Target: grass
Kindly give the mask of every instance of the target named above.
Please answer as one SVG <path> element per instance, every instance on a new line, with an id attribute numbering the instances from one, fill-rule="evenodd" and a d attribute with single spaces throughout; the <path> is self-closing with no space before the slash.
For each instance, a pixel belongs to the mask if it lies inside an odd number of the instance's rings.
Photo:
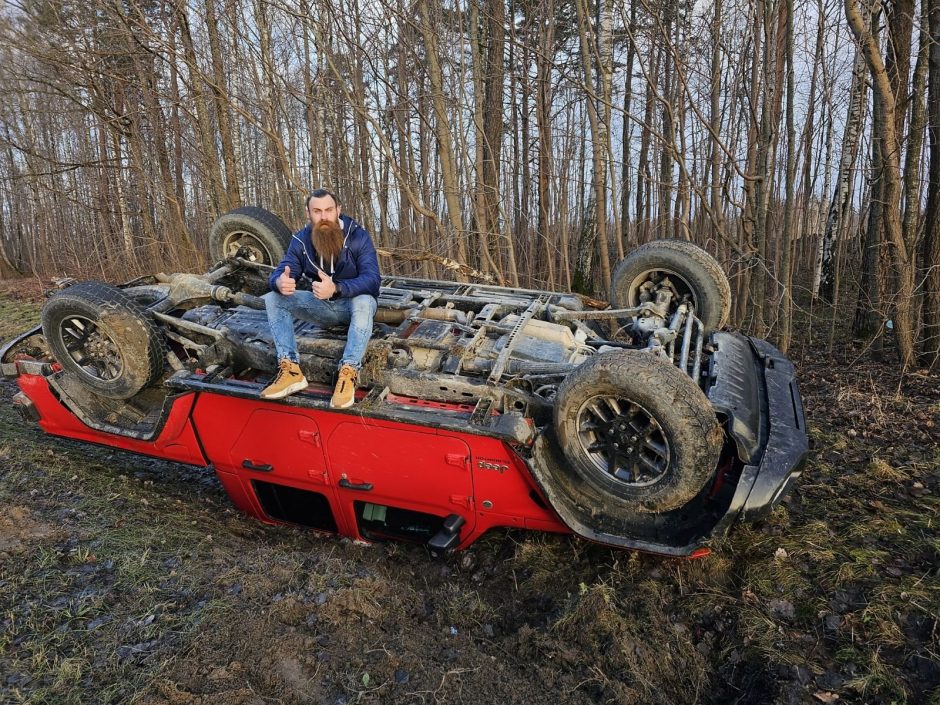
<path id="1" fill-rule="evenodd" d="M 59 523 L 50 539 L 6 555 L 2 562 L 5 597 L 0 600 L 6 619 L 2 642 L 6 673 L 28 673 L 28 688 L 13 687 L 11 695 L 26 702 L 86 702 L 90 689 L 121 699 L 143 688 L 150 676 L 142 664 L 158 665 L 170 659 L 177 648 L 213 611 L 208 607 L 214 595 L 210 570 L 203 569 L 211 547 L 203 526 L 194 525 L 188 517 L 167 510 L 171 500 L 154 490 L 143 496 L 133 482 L 91 462 L 82 476 L 72 462 L 43 462 L 41 471 L 36 469 L 35 451 L 26 451 L 3 472 L 0 499 L 4 506 L 19 505 L 25 496 L 34 498 L 29 517 L 51 514 Z M 174 575 L 168 563 L 188 554 L 193 563 L 183 576 Z M 40 461 L 50 458 L 39 448 Z"/>
<path id="2" fill-rule="evenodd" d="M 40 308 L 35 302 L 12 299 L 0 296 L 0 339 L 5 341 L 39 323 L 40 317 Z"/>

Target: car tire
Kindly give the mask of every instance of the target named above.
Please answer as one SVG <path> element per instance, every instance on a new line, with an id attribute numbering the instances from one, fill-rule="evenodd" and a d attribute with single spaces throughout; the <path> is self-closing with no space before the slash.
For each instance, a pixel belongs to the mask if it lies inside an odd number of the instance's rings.
<path id="1" fill-rule="evenodd" d="M 168 296 L 169 287 L 157 285 L 140 285 L 129 287 L 119 290 L 126 296 L 130 298 L 141 307 L 145 309 L 149 309 L 163 302 Z"/>
<path id="2" fill-rule="evenodd" d="M 668 275 L 673 282 L 678 294 L 690 296 L 695 307 L 697 317 L 701 320 L 706 332 L 719 329 L 728 322 L 731 308 L 731 291 L 727 277 L 718 262 L 704 250 L 690 242 L 679 240 L 660 240 L 647 243 L 635 249 L 618 264 L 612 276 L 610 298 L 612 305 L 617 308 L 631 308 L 640 305 L 639 287 L 653 276 Z"/>
<path id="3" fill-rule="evenodd" d="M 72 375 L 92 391 L 102 396 L 115 399 L 128 399 L 159 377 L 164 370 L 166 355 L 164 339 L 155 322 L 136 301 L 119 289 L 99 282 L 90 281 L 76 284 L 56 294 L 44 304 L 41 316 L 43 333 L 55 359 L 66 373 Z"/>
<path id="4" fill-rule="evenodd" d="M 282 260 L 291 240 L 292 232 L 279 217 L 261 207 L 247 206 L 234 209 L 217 218 L 210 228 L 209 237 L 209 251 L 211 259 L 218 261 L 233 256 L 243 247 L 247 247 L 253 262 L 275 266 Z"/>
<path id="5" fill-rule="evenodd" d="M 697 495 L 714 473 L 722 446 L 723 434 L 715 414 L 704 394 L 691 379 L 669 363 L 647 352 L 636 350 L 621 350 L 597 355 L 576 368 L 559 387 L 555 400 L 554 419 L 555 435 L 575 477 L 570 485 L 579 494 L 578 501 L 586 506 L 616 504 L 624 509 L 637 512 L 660 513 L 681 507 Z"/>

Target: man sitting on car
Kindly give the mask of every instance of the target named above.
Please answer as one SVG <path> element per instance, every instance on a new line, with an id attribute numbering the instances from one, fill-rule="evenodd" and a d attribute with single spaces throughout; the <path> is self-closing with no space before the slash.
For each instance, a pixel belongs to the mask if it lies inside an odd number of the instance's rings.
<path id="1" fill-rule="evenodd" d="M 347 341 L 340 364 L 338 380 L 330 404 L 333 408 L 346 408 L 354 404 L 358 372 L 371 335 L 380 287 L 380 276 L 376 253 L 370 234 L 354 220 L 342 214 L 336 196 L 326 189 L 318 188 L 310 193 L 306 200 L 306 213 L 310 224 L 293 236 L 284 258 L 269 278 L 270 292 L 264 296 L 268 319 L 279 362 L 278 372 L 274 381 L 259 394 L 263 399 L 279 399 L 306 388 L 308 383 L 300 368 L 293 319 L 298 318 L 326 327 L 348 325 Z M 312 291 L 298 290 L 295 281 L 302 275 L 312 280 Z"/>

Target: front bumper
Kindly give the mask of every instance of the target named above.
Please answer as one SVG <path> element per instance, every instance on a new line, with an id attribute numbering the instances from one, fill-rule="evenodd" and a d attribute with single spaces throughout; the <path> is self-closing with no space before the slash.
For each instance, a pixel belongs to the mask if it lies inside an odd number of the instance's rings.
<path id="1" fill-rule="evenodd" d="M 728 416 L 730 432 L 737 442 L 740 457 L 745 463 L 729 511 L 747 521 L 763 518 L 780 501 L 801 474 L 808 452 L 808 440 L 804 410 L 796 381 L 794 365 L 779 351 L 767 341 L 726 333 L 716 333 L 714 339 L 717 349 L 714 363 L 727 369 L 717 371 L 722 380 L 710 390 L 709 397 L 716 409 Z M 733 364 L 743 375 L 747 367 L 757 365 L 763 384 L 753 390 L 740 383 L 739 375 L 728 375 Z M 748 440 L 752 438 L 757 442 L 749 452 Z"/>

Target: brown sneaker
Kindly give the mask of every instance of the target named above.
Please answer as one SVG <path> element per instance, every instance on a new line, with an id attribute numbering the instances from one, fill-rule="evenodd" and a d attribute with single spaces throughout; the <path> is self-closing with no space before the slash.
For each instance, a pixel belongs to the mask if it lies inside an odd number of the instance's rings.
<path id="1" fill-rule="evenodd" d="M 288 359 L 284 359 L 279 362 L 279 367 L 277 375 L 271 384 L 260 392 L 260 398 L 269 400 L 279 399 L 304 389 L 308 386 L 308 382 L 301 371 L 298 364 Z"/>
<path id="2" fill-rule="evenodd" d="M 347 408 L 353 405 L 355 401 L 355 392 L 358 375 L 356 370 L 352 366 L 347 364 L 342 366 L 340 370 L 334 393 L 329 404 L 333 408 Z"/>

